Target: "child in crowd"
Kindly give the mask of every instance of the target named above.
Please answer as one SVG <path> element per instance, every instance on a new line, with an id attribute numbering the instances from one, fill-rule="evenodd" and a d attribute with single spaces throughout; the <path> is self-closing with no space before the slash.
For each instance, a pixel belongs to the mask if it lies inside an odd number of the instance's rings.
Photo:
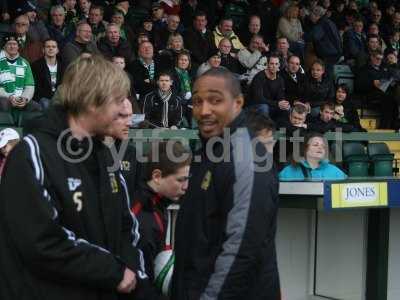
<path id="1" fill-rule="evenodd" d="M 7 157 L 13 148 L 17 145 L 20 140 L 20 137 L 17 131 L 11 128 L 7 128 L 0 131 L 0 178 L 1 178 Z"/>
<path id="2" fill-rule="evenodd" d="M 145 166 L 143 176 L 133 202 L 132 211 L 138 219 L 141 238 L 138 246 L 143 250 L 147 274 L 153 282 L 156 278 L 153 265 L 156 258 L 159 253 L 165 250 L 170 250 L 173 246 L 173 233 L 174 226 L 172 218 L 172 213 L 168 206 L 178 202 L 181 197 L 185 194 L 188 186 L 189 173 L 191 160 L 191 155 L 180 142 L 170 141 L 153 145 L 158 146 L 156 151 L 150 151 L 148 161 Z"/>

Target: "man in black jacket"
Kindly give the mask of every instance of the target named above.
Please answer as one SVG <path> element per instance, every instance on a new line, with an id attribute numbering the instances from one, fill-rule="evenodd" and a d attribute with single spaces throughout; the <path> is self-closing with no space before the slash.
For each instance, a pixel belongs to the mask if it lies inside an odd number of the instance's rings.
<path id="1" fill-rule="evenodd" d="M 62 64 L 61 63 L 57 56 L 59 50 L 58 45 L 56 41 L 52 39 L 47 39 L 44 43 L 43 47 L 44 57 L 36 61 L 32 65 L 32 71 L 35 81 L 35 89 L 34 100 L 39 102 L 43 108 L 47 108 L 59 84 L 61 83 L 63 72 Z"/>
<path id="2" fill-rule="evenodd" d="M 250 143 L 255 135 L 247 129 L 246 114 L 242 111 L 243 101 L 239 83 L 228 70 L 215 68 L 208 71 L 195 82 L 193 90 L 193 114 L 197 121 L 203 146 L 201 150 L 195 153 L 187 195 L 183 200 L 176 227 L 175 260 L 171 299 L 178 300 L 217 299 L 257 300 L 261 299 L 276 300 L 280 299 L 279 277 L 277 267 L 275 245 L 276 219 L 278 204 L 278 183 L 276 175 L 271 167 L 272 159 L 267 159 L 266 149 L 262 143 Z M 226 143 L 215 142 L 216 137 L 219 141 L 223 135 Z"/>
<path id="3" fill-rule="evenodd" d="M 130 213 L 126 185 L 118 169 L 109 168 L 112 164 L 112 158 L 108 149 L 101 140 L 113 124 L 129 91 L 129 79 L 112 64 L 99 57 L 77 59 L 65 75 L 65 83 L 59 90 L 58 104 L 51 108 L 45 117 L 36 121 L 30 132 L 9 156 L 0 187 L 0 241 L 2 248 L 0 255 L 0 296 L 1 300 L 63 299 L 90 300 L 117 300 L 124 294 L 133 296 L 133 292 L 140 293 L 147 281 L 143 266 L 142 253 L 136 248 L 139 238 L 137 221 Z"/>
<path id="4" fill-rule="evenodd" d="M 107 59 L 111 60 L 112 57 L 116 56 L 120 56 L 125 58 L 125 63 L 130 63 L 133 58 L 133 53 L 130 45 L 128 41 L 122 38 L 120 34 L 120 30 L 119 26 L 114 23 L 109 23 L 106 28 L 105 36 L 98 41 L 97 45 L 99 50 Z"/>
<path id="5" fill-rule="evenodd" d="M 323 134 L 330 131 L 342 130 L 344 132 L 351 132 L 353 129 L 353 125 L 346 123 L 342 123 L 337 121 L 334 117 L 335 111 L 335 107 L 334 103 L 327 102 L 320 106 L 320 115 L 317 117 L 311 118 L 308 127 L 309 131 L 314 132 L 318 132 Z"/>
<path id="6" fill-rule="evenodd" d="M 305 80 L 305 76 L 304 72 L 301 68 L 300 59 L 298 56 L 292 55 L 288 59 L 287 67 L 280 73 L 284 81 L 285 89 L 285 94 L 287 99 L 292 106 L 295 101 L 299 101 L 303 102 L 304 101 L 303 97 Z"/>

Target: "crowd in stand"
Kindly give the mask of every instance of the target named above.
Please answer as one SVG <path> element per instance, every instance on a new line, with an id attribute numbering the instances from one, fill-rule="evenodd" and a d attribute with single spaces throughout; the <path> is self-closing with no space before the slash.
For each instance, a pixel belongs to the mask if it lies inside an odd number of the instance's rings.
<path id="1" fill-rule="evenodd" d="M 191 120 L 191 91 L 193 80 L 211 68 L 224 67 L 234 73 L 241 81 L 246 97 L 245 107 L 252 107 L 267 113 L 280 125 L 287 124 L 296 105 L 306 106 L 306 126 L 325 132 L 339 127 L 346 131 L 362 130 L 350 90 L 344 86 L 334 86 L 334 65 L 347 64 L 355 75 L 354 90 L 364 104 L 377 103 L 381 114 L 380 128 L 398 129 L 399 79 L 398 52 L 400 48 L 400 13 L 396 3 L 388 1 L 370 1 L 364 4 L 357 1 L 268 1 L 216 0 L 127 1 L 75 0 L 57 1 L 3 1 L 1 17 L 2 50 L 0 56 L 0 110 L 37 110 L 46 109 L 55 95 L 65 70 L 72 61 L 81 55 L 99 54 L 119 65 L 129 74 L 132 83 L 131 98 L 135 113 L 144 113 L 148 127 L 193 127 Z M 322 118 L 322 104 L 334 112 L 328 123 Z"/>

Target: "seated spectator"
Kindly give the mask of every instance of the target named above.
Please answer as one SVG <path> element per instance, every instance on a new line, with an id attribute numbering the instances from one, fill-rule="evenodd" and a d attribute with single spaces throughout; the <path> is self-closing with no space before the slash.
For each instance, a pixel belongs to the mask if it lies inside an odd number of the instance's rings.
<path id="1" fill-rule="evenodd" d="M 246 112 L 247 122 L 248 129 L 255 134 L 257 142 L 259 142 L 263 144 L 268 153 L 273 154 L 274 152 L 274 147 L 276 143 L 276 139 L 274 138 L 275 128 L 275 124 L 273 120 L 267 115 L 254 110 L 250 110 Z"/>
<path id="2" fill-rule="evenodd" d="M 278 73 L 279 69 L 279 58 L 274 54 L 269 57 L 267 64 L 267 68 L 263 71 L 260 71 L 254 78 L 249 90 L 250 94 L 247 100 L 246 106 L 255 106 L 254 108 L 261 112 L 269 114 L 272 119 L 276 121 L 280 118 L 288 114 L 290 107 L 289 102 L 285 99 L 284 86 L 284 82 Z"/>
<path id="3" fill-rule="evenodd" d="M 308 127 L 307 123 L 306 122 L 308 111 L 307 106 L 301 103 L 296 103 L 291 107 L 290 112 L 287 119 L 281 119 L 279 123 L 279 128 L 285 128 L 287 136 L 293 136 L 293 132 L 297 130 L 299 130 L 301 134 L 299 135 L 303 137 Z"/>
<path id="4" fill-rule="evenodd" d="M 99 52 L 96 45 L 92 40 L 92 31 L 90 25 L 85 22 L 82 22 L 77 25 L 76 30 L 76 36 L 74 41 L 68 42 L 64 47 L 61 52 L 61 58 L 64 68 L 67 68 L 72 61 L 79 57 L 81 53 L 86 52 L 84 53 L 98 54 Z"/>
<path id="5" fill-rule="evenodd" d="M 232 46 L 232 45 L 229 39 L 225 38 L 223 38 L 220 42 L 219 47 L 218 47 L 221 57 L 221 65 L 229 70 L 233 73 L 238 75 L 243 73 L 244 69 L 238 59 L 236 54 L 235 54 L 231 52 Z"/>
<path id="6" fill-rule="evenodd" d="M 304 102 L 303 96 L 306 77 L 300 63 L 300 59 L 297 55 L 293 55 L 289 57 L 287 67 L 283 70 L 280 73 L 284 81 L 286 98 L 290 103 L 291 105 L 298 101 Z"/>
<path id="7" fill-rule="evenodd" d="M 391 86 L 387 83 L 392 80 L 392 75 L 382 62 L 383 58 L 381 51 L 378 50 L 374 51 L 370 51 L 370 59 L 368 64 L 364 67 L 360 69 L 356 77 L 356 89 L 360 92 L 366 94 L 366 101 L 369 102 L 372 100 L 379 100 L 379 108 L 381 112 L 379 128 L 384 129 L 392 129 L 396 127 L 396 122 L 398 118 L 398 106 L 397 101 L 398 97 L 397 88 L 398 83 L 393 82 L 394 86 Z"/>
<path id="8" fill-rule="evenodd" d="M 64 7 L 61 5 L 56 5 L 51 7 L 50 12 L 50 21 L 48 25 L 47 24 L 47 29 L 49 33 L 50 38 L 56 41 L 61 50 L 72 34 L 73 30 L 74 29 L 66 24 L 65 19 L 66 12 Z"/>
<path id="9" fill-rule="evenodd" d="M 152 10 L 151 19 L 152 17 L 154 31 L 157 31 L 162 28 L 166 26 L 166 22 L 164 18 L 164 10 L 160 3 L 158 2 L 154 2 L 152 5 Z"/>
<path id="10" fill-rule="evenodd" d="M 167 47 L 167 43 L 169 38 L 171 34 L 178 33 L 178 29 L 180 22 L 180 17 L 177 15 L 169 15 L 167 18 L 167 26 L 165 27 L 160 28 L 154 31 L 154 46 L 157 52 L 158 51 L 162 50 Z"/>
<path id="11" fill-rule="evenodd" d="M 304 88 L 303 99 L 311 108 L 311 115 L 316 117 L 319 113 L 320 109 L 320 105 L 326 102 L 333 101 L 334 97 L 334 87 L 332 79 L 326 74 L 325 69 L 325 64 L 320 60 L 316 60 L 311 67 L 311 71 L 306 77 Z"/>
<path id="12" fill-rule="evenodd" d="M 343 36 L 343 48 L 344 56 L 346 60 L 350 65 L 354 65 L 357 58 L 361 53 L 366 51 L 367 47 L 367 43 L 366 38 L 363 31 L 363 25 L 364 27 L 363 21 L 360 17 L 353 22 L 352 28 L 346 31 Z"/>
<path id="13" fill-rule="evenodd" d="M 46 109 L 49 105 L 52 98 L 55 93 L 58 86 L 61 82 L 63 73 L 62 65 L 60 61 L 57 56 L 59 50 L 56 40 L 49 39 L 44 42 L 43 53 L 44 51 L 44 57 L 38 60 L 32 64 L 32 70 L 35 81 L 35 89 L 34 100 L 40 103 L 43 109 Z"/>
<path id="14" fill-rule="evenodd" d="M 382 25 L 382 11 L 378 9 L 374 9 L 372 10 L 371 11 L 368 25 L 375 23 L 378 28 L 378 31 Z"/>
<path id="15" fill-rule="evenodd" d="M 13 33 L 8 33 L 3 37 L 4 47 L 0 54 L 0 71 L 1 75 L 0 80 L 0 110 L 5 111 L 12 109 L 17 111 L 20 110 L 39 110 L 39 105 L 31 100 L 34 94 L 35 87 L 34 86 L 34 80 L 29 62 L 20 56 L 19 51 L 19 45 L 17 41 L 17 36 Z"/>
<path id="16" fill-rule="evenodd" d="M 281 181 L 300 180 L 338 180 L 347 178 L 346 174 L 327 160 L 329 153 L 328 143 L 327 142 L 323 135 L 316 133 L 312 133 L 306 137 L 303 147 L 304 158 L 296 157 L 295 152 L 291 164 L 285 167 L 279 174 L 279 178 Z"/>
<path id="17" fill-rule="evenodd" d="M 387 43 L 388 47 L 397 51 L 398 53 L 400 50 L 400 31 L 393 31 L 388 37 L 388 41 Z"/>
<path id="18" fill-rule="evenodd" d="M 103 20 L 104 12 L 104 8 L 100 6 L 94 5 L 93 4 L 90 8 L 89 13 L 88 24 L 91 26 L 93 38 L 96 42 L 98 41 L 106 35 L 106 30 L 107 22 Z"/>
<path id="19" fill-rule="evenodd" d="M 106 58 L 110 60 L 113 56 L 120 56 L 124 57 L 126 62 L 130 63 L 133 59 L 133 55 L 132 50 L 130 44 L 126 40 L 121 38 L 119 26 L 113 23 L 109 23 L 106 28 L 106 36 L 100 39 L 98 43 L 98 49 L 104 56 Z"/>
<path id="20" fill-rule="evenodd" d="M 335 63 L 337 63 L 339 59 L 342 55 L 342 45 L 341 38 L 337 29 L 336 25 L 325 16 L 325 11 L 321 6 L 316 6 L 312 11 L 310 15 L 310 19 L 314 25 L 310 32 L 306 36 L 306 41 L 311 42 L 316 53 L 317 57 L 324 61 L 327 66 L 329 73 Z"/>
<path id="21" fill-rule="evenodd" d="M 126 72 L 129 78 L 131 83 L 130 90 L 130 94 L 128 98 L 130 101 L 132 105 L 133 109 L 135 113 L 140 113 L 140 109 L 138 103 L 138 98 L 134 88 L 133 80 L 131 74 L 127 73 L 125 69 L 126 65 L 125 58 L 121 56 L 113 56 L 111 60 L 113 64 L 125 72 Z"/>
<path id="22" fill-rule="evenodd" d="M 218 67 L 225 68 L 221 66 L 221 56 L 218 50 L 215 50 L 211 52 L 210 56 L 207 61 L 200 65 L 198 69 L 197 70 L 196 77 L 199 77 L 206 72 L 212 68 L 220 68 Z"/>
<path id="23" fill-rule="evenodd" d="M 290 44 L 289 43 L 287 38 L 285 37 L 279 37 L 281 38 L 277 38 L 276 45 L 276 49 L 275 53 L 278 54 L 280 61 L 280 70 L 284 70 L 287 66 L 287 61 L 289 57 L 293 55 L 293 53 L 289 51 Z"/>
<path id="24" fill-rule="evenodd" d="M 17 145 L 20 140 L 20 137 L 17 131 L 11 128 L 7 128 L 0 131 L 0 181 L 2 176 L 7 157 L 13 148 Z"/>
<path id="25" fill-rule="evenodd" d="M 334 118 L 335 112 L 335 103 L 327 102 L 320 106 L 320 112 L 319 116 L 311 118 L 309 122 L 308 128 L 310 131 L 322 133 L 323 134 L 330 131 L 335 131 L 339 129 L 345 132 L 351 132 L 354 126 L 348 123 L 339 122 Z"/>
<path id="26" fill-rule="evenodd" d="M 249 86 L 254 78 L 260 71 L 266 70 L 267 59 L 267 55 L 269 51 L 269 46 L 264 43 L 262 36 L 258 35 L 254 35 L 251 40 L 249 47 L 241 49 L 238 53 L 238 59 L 241 64 L 245 69 L 245 73 L 241 76 L 241 80 L 245 81 Z"/>
<path id="27" fill-rule="evenodd" d="M 148 36 L 150 41 L 153 43 L 154 43 L 154 32 L 153 23 L 152 19 L 148 17 L 148 18 L 143 19 L 141 27 L 137 30 L 136 29 L 136 33 L 141 34 L 139 33 L 144 33 Z"/>
<path id="28" fill-rule="evenodd" d="M 90 6 L 91 8 L 92 2 L 89 0 L 78 0 L 78 4 L 79 10 L 78 9 L 79 15 L 79 19 L 86 21 L 88 20 L 89 16 Z"/>
<path id="29" fill-rule="evenodd" d="M 354 131 L 367 131 L 363 128 L 362 128 L 357 110 L 353 104 L 350 97 L 350 92 L 346 84 L 341 84 L 336 87 L 335 102 L 335 114 L 334 116 L 335 120 L 341 123 L 348 124 L 352 126 Z"/>
<path id="30" fill-rule="evenodd" d="M 20 55 L 26 59 L 30 63 L 31 63 L 42 57 L 43 53 L 42 52 L 42 45 L 40 41 L 32 41 L 28 35 L 29 28 L 30 24 L 29 19 L 26 15 L 20 15 L 15 19 L 13 24 L 18 41 L 19 45 L 19 51 Z"/>
<path id="31" fill-rule="evenodd" d="M 219 43 L 222 38 L 227 38 L 231 41 L 233 48 L 232 47 L 232 52 L 236 53 L 240 50 L 244 48 L 244 47 L 239 38 L 233 30 L 233 21 L 231 18 L 227 17 L 223 17 L 215 28 L 213 32 L 214 39 L 214 43 L 215 47 L 218 47 Z"/>
<path id="32" fill-rule="evenodd" d="M 23 14 L 27 16 L 29 20 L 29 29 L 27 35 L 32 42 L 42 42 L 47 39 L 49 38 L 49 34 L 43 21 L 39 19 L 37 8 L 32 2 L 33 1 L 25 1 L 21 9 L 21 14 Z"/>
<path id="33" fill-rule="evenodd" d="M 207 16 L 205 12 L 200 11 L 195 14 L 193 21 L 193 27 L 187 29 L 184 33 L 184 41 L 186 48 L 190 51 L 192 60 L 193 68 L 197 69 L 199 65 L 205 62 L 209 58 L 208 54 L 216 48 L 213 38 L 213 33 L 207 29 Z"/>
<path id="34" fill-rule="evenodd" d="M 299 19 L 299 7 L 295 5 L 290 5 L 286 10 L 283 16 L 280 18 L 277 31 L 277 39 L 282 37 L 286 38 L 290 45 L 290 47 L 296 54 L 302 58 L 304 57 L 304 42 L 303 38 L 304 32 L 301 23 Z"/>
<path id="35" fill-rule="evenodd" d="M 159 62 L 160 70 L 164 70 L 169 71 L 173 70 L 175 65 L 178 54 L 185 50 L 184 48 L 183 37 L 178 33 L 173 33 L 169 36 L 166 49 L 160 51 L 159 54 L 159 58 L 158 56 Z"/>
<path id="36" fill-rule="evenodd" d="M 379 44 L 380 48 L 384 51 L 387 47 L 385 42 L 382 38 L 380 34 L 380 30 L 377 24 L 375 23 L 371 23 L 368 28 L 367 32 L 367 36 L 372 35 L 376 35 L 378 36 Z"/>
<path id="37" fill-rule="evenodd" d="M 336 0 L 335 2 L 334 0 L 332 14 L 330 18 L 335 24 L 340 33 L 343 33 L 345 30 L 346 24 L 346 20 L 344 12 L 345 6 L 344 0 Z"/>
<path id="38" fill-rule="evenodd" d="M 180 198 L 185 194 L 188 187 L 189 173 L 191 160 L 191 156 L 179 142 L 168 141 L 160 143 L 157 148 L 157 152 L 151 150 L 148 158 L 148 162 L 143 171 L 143 178 L 140 183 L 132 205 L 132 211 L 139 223 L 140 234 L 141 238 L 138 245 L 143 251 L 147 273 L 152 283 L 154 280 L 154 260 L 161 251 L 172 248 L 172 234 L 173 222 L 171 212 L 167 208 L 170 204 L 179 202 Z M 173 142 L 173 145 L 167 144 Z"/>
<path id="39" fill-rule="evenodd" d="M 63 2 L 63 6 L 65 9 L 65 22 L 68 28 L 75 28 L 78 23 L 80 19 L 79 12 L 78 14 L 77 0 L 65 0 L 61 2 Z"/>
<path id="40" fill-rule="evenodd" d="M 252 15 L 249 17 L 249 21 L 247 27 L 239 32 L 239 37 L 243 44 L 247 47 L 249 46 L 252 38 L 256 35 L 261 35 L 261 20 L 259 16 L 257 15 Z"/>
<path id="41" fill-rule="evenodd" d="M 130 26 L 126 21 L 123 12 L 117 9 L 114 9 L 111 16 L 110 23 L 114 23 L 114 24 L 118 25 L 120 32 L 120 37 L 128 41 L 131 46 L 134 45 L 135 37 L 136 37 L 134 33 L 134 32 Z"/>
<path id="42" fill-rule="evenodd" d="M 392 32 L 399 31 L 400 31 L 400 11 L 395 11 L 395 12 L 393 15 L 390 23 L 383 26 L 382 25 L 382 30 L 381 34 L 384 40 L 387 40 L 390 35 L 394 33 Z"/>
<path id="43" fill-rule="evenodd" d="M 159 128 L 162 127 L 166 128 L 181 127 L 183 120 L 183 113 L 182 100 L 172 88 L 173 81 L 171 75 L 165 72 L 160 72 L 157 81 L 157 88 L 144 96 L 143 105 L 143 114 L 145 114 L 145 120 L 149 123 L 151 127 Z"/>
<path id="44" fill-rule="evenodd" d="M 367 36 L 367 47 L 366 51 L 360 52 L 356 59 L 355 64 L 355 72 L 357 72 L 362 68 L 368 64 L 370 53 L 372 51 L 382 51 L 381 45 L 380 42 L 380 37 L 377 35 L 371 34 Z"/>
<path id="45" fill-rule="evenodd" d="M 139 45 L 138 54 L 138 58 L 128 65 L 127 70 L 132 76 L 135 90 L 139 95 L 139 99 L 142 99 L 145 95 L 153 90 L 155 86 L 155 81 L 156 75 L 159 69 L 158 64 L 154 59 L 154 50 L 153 45 L 149 42 L 143 42 Z"/>

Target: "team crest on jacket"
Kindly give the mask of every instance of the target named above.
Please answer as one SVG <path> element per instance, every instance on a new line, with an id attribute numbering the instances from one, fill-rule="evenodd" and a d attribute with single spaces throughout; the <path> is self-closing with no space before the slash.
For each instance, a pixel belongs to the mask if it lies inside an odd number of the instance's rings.
<path id="1" fill-rule="evenodd" d="M 207 171 L 203 179 L 201 184 L 201 188 L 204 190 L 208 190 L 210 183 L 211 183 L 212 175 L 210 171 Z"/>
<path id="2" fill-rule="evenodd" d="M 80 186 L 82 182 L 81 183 L 81 179 L 76 178 L 72 178 L 70 177 L 66 180 L 68 180 L 68 186 L 70 191 L 74 191 Z"/>
<path id="3" fill-rule="evenodd" d="M 112 193 L 118 193 L 119 190 L 118 185 L 115 174 L 113 173 L 109 173 L 110 182 L 111 188 Z"/>
<path id="4" fill-rule="evenodd" d="M 131 163 L 128 161 L 121 161 L 121 169 L 124 171 L 130 171 L 131 167 L 130 168 Z"/>

